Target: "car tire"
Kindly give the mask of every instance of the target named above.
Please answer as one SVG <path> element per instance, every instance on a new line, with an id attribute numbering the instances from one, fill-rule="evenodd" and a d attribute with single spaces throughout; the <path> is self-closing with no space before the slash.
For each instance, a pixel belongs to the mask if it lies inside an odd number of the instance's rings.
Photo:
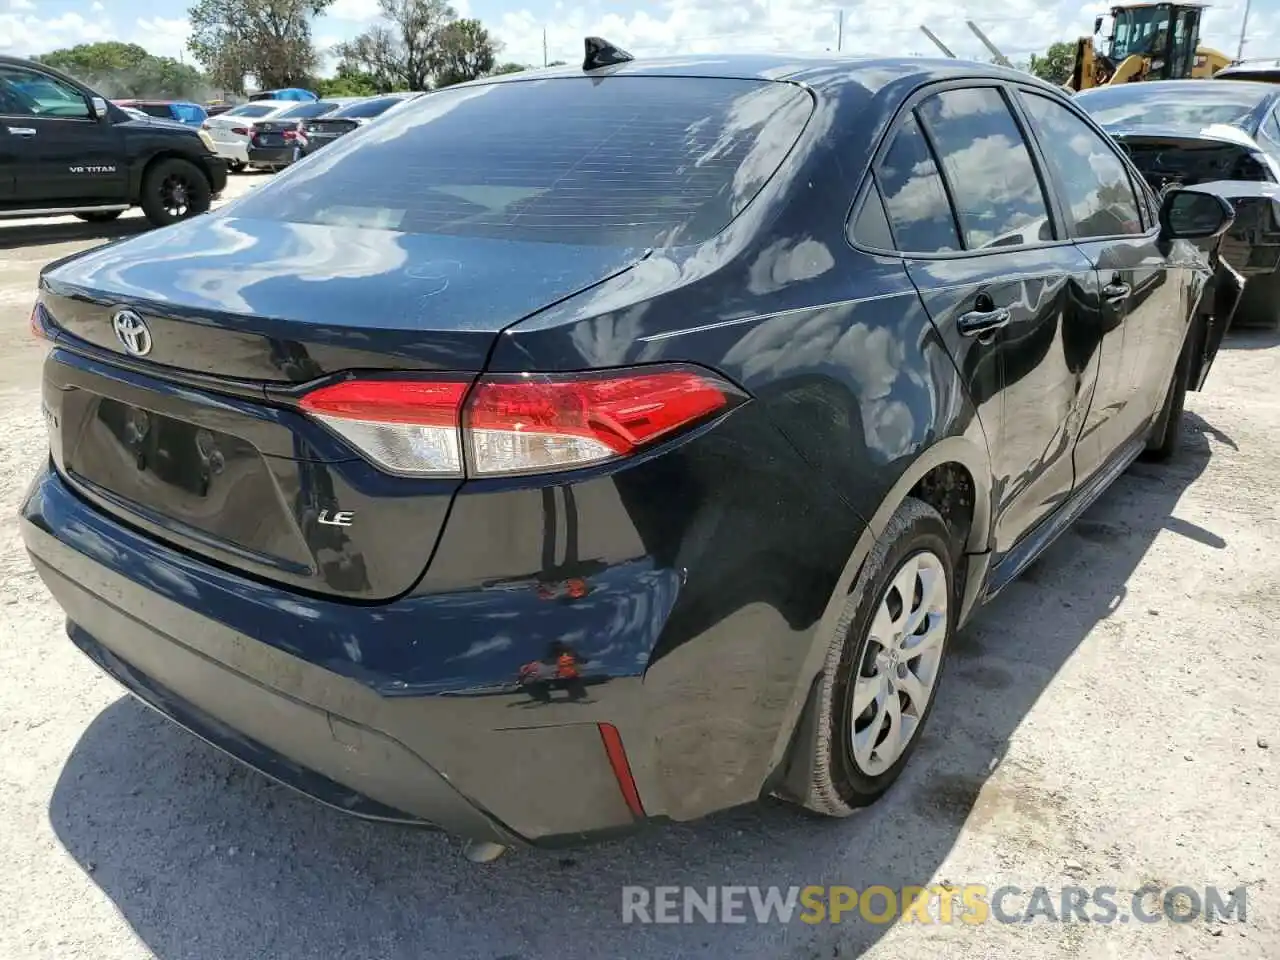
<path id="1" fill-rule="evenodd" d="M 1143 455 L 1148 461 L 1163 462 L 1174 459 L 1180 446 L 1186 394 L 1188 390 L 1192 351 L 1195 338 L 1189 333 L 1179 356 L 1159 413 L 1152 426 Z"/>
<path id="2" fill-rule="evenodd" d="M 150 222 L 157 226 L 165 226 L 208 211 L 211 204 L 211 189 L 209 181 L 203 171 L 193 163 L 182 158 L 170 157 L 157 160 L 147 167 L 142 179 L 141 207 Z"/>
<path id="3" fill-rule="evenodd" d="M 876 800 L 898 777 L 917 746 L 934 701 L 958 611 L 953 534 L 941 515 L 930 505 L 910 497 L 895 511 L 844 602 L 819 682 L 812 774 L 803 806 L 822 815 L 844 817 Z M 895 628 L 907 626 L 925 609 L 918 631 L 904 635 Z M 904 670 L 914 678 L 916 696 L 909 695 Z M 910 581 L 913 596 L 907 601 L 900 587 Z M 888 738 L 896 727 L 901 738 L 892 746 Z M 855 717 L 858 701 L 865 704 Z"/>
<path id="4" fill-rule="evenodd" d="M 236 174 L 243 172 L 246 168 L 246 163 L 242 161 L 234 160 L 228 163 L 229 171 Z"/>
<path id="5" fill-rule="evenodd" d="M 101 211 L 87 212 L 75 214 L 77 218 L 89 223 L 106 223 L 111 222 L 117 219 L 122 215 L 123 211 L 119 210 L 112 210 L 108 211 Z"/>
<path id="6" fill-rule="evenodd" d="M 1233 317 L 1232 326 L 1273 330 L 1280 329 L 1280 268 L 1269 274 L 1256 275 L 1248 278 Z"/>

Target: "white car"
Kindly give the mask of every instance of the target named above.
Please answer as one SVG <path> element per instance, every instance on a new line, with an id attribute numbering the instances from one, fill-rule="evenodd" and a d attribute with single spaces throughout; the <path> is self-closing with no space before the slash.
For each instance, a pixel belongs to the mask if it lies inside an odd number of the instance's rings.
<path id="1" fill-rule="evenodd" d="M 223 113 L 209 117 L 201 126 L 210 135 L 216 153 L 227 160 L 231 170 L 236 171 L 244 169 L 248 162 L 248 146 L 254 122 L 270 118 L 287 109 L 298 106 L 298 101 L 270 100 L 249 101 Z"/>

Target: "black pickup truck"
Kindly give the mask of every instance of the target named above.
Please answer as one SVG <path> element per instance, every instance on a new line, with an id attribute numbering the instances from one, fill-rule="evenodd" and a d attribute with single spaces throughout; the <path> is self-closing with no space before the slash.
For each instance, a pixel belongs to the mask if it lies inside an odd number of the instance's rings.
<path id="1" fill-rule="evenodd" d="M 204 212 L 226 185 L 227 168 L 200 130 L 175 122 L 134 117 L 73 78 L 44 65 L 19 58 L 0 56 L 0 218 L 40 217 L 73 214 L 89 222 L 110 221 L 132 206 L 140 206 L 151 223 L 162 226 Z"/>

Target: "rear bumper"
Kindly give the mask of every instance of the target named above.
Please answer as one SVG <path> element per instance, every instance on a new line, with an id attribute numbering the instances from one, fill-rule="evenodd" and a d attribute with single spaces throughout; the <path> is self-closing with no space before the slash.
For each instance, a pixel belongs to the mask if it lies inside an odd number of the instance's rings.
<path id="1" fill-rule="evenodd" d="M 222 157 L 213 153 L 204 159 L 204 166 L 210 182 L 211 196 L 216 197 L 225 190 L 228 178 L 228 162 Z"/>
<path id="2" fill-rule="evenodd" d="M 247 162 L 247 152 L 248 146 L 247 141 L 237 142 L 224 142 L 214 140 L 214 147 L 217 155 L 228 162 L 238 162 L 243 163 Z"/>
<path id="3" fill-rule="evenodd" d="M 66 612 L 74 642 L 143 699 L 232 754 L 315 798 L 364 815 L 431 822 L 466 835 L 551 845 L 631 829 L 645 819 L 689 820 L 772 792 L 785 773 L 794 731 L 827 651 L 820 624 L 832 621 L 844 597 L 837 584 L 856 569 L 865 526 L 831 484 L 796 482 L 808 469 L 759 404 L 749 403 L 660 453 L 553 488 L 476 481 L 457 493 L 428 569 L 406 594 L 384 603 L 350 603 L 274 586 L 165 544 L 90 504 L 49 465 L 37 477 L 22 508 L 21 532 L 36 569 Z M 614 730 L 625 747 L 624 763 L 607 746 Z"/>
<path id="4" fill-rule="evenodd" d="M 396 696 L 377 691 L 367 683 L 287 653 L 226 623 L 262 604 L 289 605 L 286 594 L 239 579 L 196 564 L 116 524 L 79 499 L 50 468 L 35 481 L 22 510 L 22 533 L 36 570 L 67 615 L 70 639 L 90 658 L 144 702 L 232 756 L 312 798 L 360 817 L 434 825 L 466 837 L 505 843 L 539 842 L 552 845 L 632 829 L 641 821 L 629 808 L 595 722 L 557 722 L 551 710 L 520 711 L 542 704 L 509 678 L 494 678 L 493 688 L 456 696 Z M 298 635 L 326 632 L 322 619 L 301 616 L 293 624 Z M 360 635 L 351 633 L 345 642 L 358 660 Z M 271 617 L 258 616 L 264 630 L 272 629 Z M 370 615 L 386 608 L 364 607 Z"/>
<path id="5" fill-rule="evenodd" d="M 247 151 L 247 160 L 250 165 L 270 165 L 277 166 L 288 165 L 302 156 L 303 152 L 301 146 L 275 147 L 259 147 L 251 145 Z"/>

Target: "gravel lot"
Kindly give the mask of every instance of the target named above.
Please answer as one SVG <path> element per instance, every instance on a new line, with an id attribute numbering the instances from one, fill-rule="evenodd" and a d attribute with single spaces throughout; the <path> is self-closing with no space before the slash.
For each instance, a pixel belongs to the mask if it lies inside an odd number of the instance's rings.
<path id="1" fill-rule="evenodd" d="M 46 261 L 143 227 L 134 215 L 105 230 L 74 222 L 0 226 L 0 918 L 0 957 L 193 960 L 607 957 L 725 956 L 779 960 L 849 957 L 1280 957 L 1280 810 L 1276 754 L 1280 747 L 1280 573 L 1277 456 L 1280 452 L 1280 337 L 1236 336 L 1222 350 L 1206 394 L 1190 398 L 1185 453 L 1173 468 L 1138 465 L 961 636 L 926 740 L 900 785 L 877 807 L 847 822 L 818 822 L 771 804 L 561 854 L 518 852 L 484 868 L 463 861 L 457 843 L 435 834 L 364 824 L 320 808 L 245 770 L 122 695 L 65 641 L 59 612 L 27 564 L 12 517 L 46 446 L 38 405 L 39 347 L 25 328 L 37 271 Z M 941 883 L 1112 886 L 1124 893 L 1146 884 L 1247 887 L 1248 921 L 1138 924 L 832 925 L 624 926 L 619 918 L 623 884 L 923 885 Z M 233 193 L 260 179 L 236 177 Z"/>

